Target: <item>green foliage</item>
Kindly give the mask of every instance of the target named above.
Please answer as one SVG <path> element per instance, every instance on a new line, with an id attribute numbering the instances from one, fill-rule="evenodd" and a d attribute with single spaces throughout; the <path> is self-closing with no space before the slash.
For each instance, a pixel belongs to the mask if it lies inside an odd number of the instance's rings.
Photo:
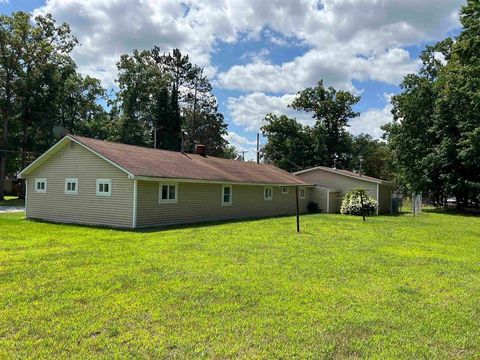
<path id="1" fill-rule="evenodd" d="M 308 88 L 298 93 L 297 96 L 290 106 L 297 110 L 301 110 L 313 113 L 312 117 L 316 120 L 314 135 L 317 137 L 317 142 L 324 144 L 327 153 L 325 165 L 332 166 L 335 153 L 338 157 L 338 164 L 340 167 L 345 160 L 342 155 L 345 153 L 348 140 L 347 128 L 349 120 L 359 116 L 360 114 L 354 111 L 352 107 L 360 101 L 360 97 L 354 95 L 347 91 L 337 90 L 332 87 L 325 88 L 321 79 L 315 88 Z"/>
<path id="2" fill-rule="evenodd" d="M 391 163 L 392 156 L 391 151 L 387 143 L 384 141 L 373 139 L 369 134 L 359 134 L 361 135 L 351 137 L 351 142 L 347 164 L 347 168 L 360 171 L 360 165 L 361 167 L 362 174 L 386 180 L 392 179 L 394 175 Z"/>
<path id="3" fill-rule="evenodd" d="M 239 153 L 236 147 L 232 145 L 229 145 L 225 147 L 222 157 L 226 158 L 227 159 L 236 159 L 239 157 Z"/>
<path id="4" fill-rule="evenodd" d="M 0 358 L 31 358 L 42 359 L 73 358 L 172 358 L 189 359 L 206 358 L 225 359 L 242 358 L 413 359 L 424 358 L 435 359 L 476 358 L 480 351 L 478 316 L 480 312 L 478 270 L 480 247 L 480 217 L 466 217 L 425 211 L 421 216 L 377 216 L 364 223 L 355 217 L 329 214 L 301 216 L 302 233 L 295 232 L 295 217 L 178 227 L 161 230 L 129 231 L 25 221 L 22 215 L 0 215 L 1 270 L 0 295 Z"/>
<path id="5" fill-rule="evenodd" d="M 208 155 L 223 156 L 227 143 L 224 137 L 227 133 L 227 127 L 222 114 L 218 112 L 218 106 L 209 80 L 203 73 L 203 69 L 191 63 L 187 54 L 183 56 L 178 48 L 167 54 L 162 54 L 157 46 L 152 49 L 142 51 L 134 50 L 132 55 L 126 54 L 122 55 L 118 64 L 119 75 L 117 80 L 120 90 L 117 95 L 117 103 L 120 118 L 119 124 L 121 130 L 118 134 L 118 141 L 137 145 L 152 146 L 154 141 L 157 148 L 179 151 L 182 147 L 183 137 L 183 149 L 188 152 L 192 152 L 197 144 L 206 145 Z"/>
<path id="6" fill-rule="evenodd" d="M 458 206 L 464 206 L 470 203 L 480 207 L 480 159 L 474 155 L 478 153 L 478 130 L 480 126 L 480 114 L 478 106 L 480 102 L 480 59 L 478 55 L 480 50 L 479 31 L 480 14 L 478 0 L 469 0 L 460 12 L 460 20 L 465 28 L 456 40 L 447 39 L 433 46 L 428 46 L 422 54 L 423 67 L 418 74 L 407 76 L 402 84 L 403 92 L 393 98 L 395 122 L 385 127 L 398 177 L 398 182 L 412 192 L 421 192 L 430 196 L 434 203 L 444 204 L 449 196 L 456 196 Z"/>
<path id="7" fill-rule="evenodd" d="M 267 124 L 262 127 L 263 136 L 267 137 L 268 141 L 264 148 L 264 157 L 282 169 L 289 171 L 295 171 L 315 165 L 318 159 L 317 154 L 322 154 L 317 149 L 312 130 L 310 127 L 302 125 L 294 119 L 288 118 L 286 115 L 278 116 L 269 113 L 264 120 Z"/>
<path id="8" fill-rule="evenodd" d="M 362 216 L 360 215 L 370 216 L 375 214 L 378 206 L 378 202 L 366 193 L 365 189 L 361 188 L 357 188 L 350 191 L 346 193 L 342 201 L 341 208 L 340 210 L 341 214 L 353 215 Z"/>
<path id="9" fill-rule="evenodd" d="M 84 78 L 76 73 L 76 67 L 69 54 L 77 44 L 77 40 L 71 34 L 69 26 L 65 24 L 57 25 L 51 15 L 38 16 L 33 19 L 31 15 L 23 12 L 16 12 L 10 16 L 0 15 L 0 91 L 1 125 L 0 149 L 7 149 L 8 153 L 0 152 L 0 198 L 3 194 L 3 182 L 7 169 L 12 172 L 26 166 L 32 155 L 36 156 L 54 143 L 55 139 L 51 133 L 53 126 L 63 124 L 70 126 L 72 131 L 89 128 L 84 124 L 94 122 L 97 116 L 103 117 L 104 111 L 96 102 L 104 93 L 98 81 L 89 77 Z"/>
<path id="10" fill-rule="evenodd" d="M 137 145 L 151 145 L 153 140 L 152 131 L 155 126 L 161 129 L 169 127 L 167 123 L 172 117 L 159 118 L 159 116 L 169 112 L 168 101 L 169 95 L 165 93 L 165 89 L 169 84 L 169 80 L 166 73 L 159 67 L 154 53 L 149 50 L 139 51 L 135 49 L 131 55 L 127 54 L 122 55 L 117 65 L 118 71 L 118 81 L 119 91 L 117 95 L 117 101 L 119 109 L 120 121 L 119 141 L 125 143 Z"/>

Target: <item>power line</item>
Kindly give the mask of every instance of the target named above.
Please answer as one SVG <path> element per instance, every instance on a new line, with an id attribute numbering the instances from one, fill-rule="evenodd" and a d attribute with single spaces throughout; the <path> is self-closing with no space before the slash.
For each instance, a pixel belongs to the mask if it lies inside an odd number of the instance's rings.
<path id="1" fill-rule="evenodd" d="M 0 149 L 0 152 L 8 153 L 12 153 L 29 154 L 41 155 L 42 153 L 30 151 L 13 150 L 8 150 Z"/>

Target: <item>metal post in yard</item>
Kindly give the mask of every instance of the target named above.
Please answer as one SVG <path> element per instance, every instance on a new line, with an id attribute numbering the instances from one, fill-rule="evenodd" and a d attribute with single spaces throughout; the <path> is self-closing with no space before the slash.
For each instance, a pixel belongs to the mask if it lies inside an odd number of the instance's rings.
<path id="1" fill-rule="evenodd" d="M 364 209 L 363 194 L 363 189 L 360 194 L 361 206 L 361 210 L 364 223 L 365 221 L 365 214 Z"/>
<path id="2" fill-rule="evenodd" d="M 298 186 L 295 186 L 296 202 L 296 216 L 297 232 L 300 232 L 299 212 L 299 197 L 298 190 L 299 192 Z"/>

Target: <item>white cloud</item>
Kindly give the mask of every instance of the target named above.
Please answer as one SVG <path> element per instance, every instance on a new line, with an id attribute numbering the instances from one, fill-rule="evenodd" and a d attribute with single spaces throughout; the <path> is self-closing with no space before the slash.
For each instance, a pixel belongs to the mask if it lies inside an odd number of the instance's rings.
<path id="1" fill-rule="evenodd" d="M 279 0 L 272 7 L 279 10 L 272 10 L 264 23 L 283 36 L 290 36 L 310 46 L 309 51 L 293 60 L 279 64 L 273 64 L 265 60 L 255 61 L 245 65 L 237 65 L 218 75 L 218 83 L 225 88 L 249 91 L 286 92 L 295 92 L 304 87 L 313 85 L 320 79 L 324 79 L 326 84 L 345 89 L 353 90 L 352 80 L 374 80 L 397 85 L 406 74 L 417 70 L 418 64 L 403 47 L 422 43 L 444 37 L 449 30 L 459 26 L 456 14 L 463 0 L 404 0 L 400 1 L 368 0 L 322 0 L 320 7 L 317 2 L 300 1 L 293 16 L 282 18 L 278 16 L 288 6 Z M 266 38 L 271 39 L 271 32 L 266 32 Z"/>
<path id="2" fill-rule="evenodd" d="M 230 116 L 235 124 L 249 131 L 255 132 L 259 130 L 262 125 L 266 114 L 271 113 L 278 115 L 284 114 L 292 118 L 296 118 L 300 122 L 305 125 L 313 125 L 315 121 L 309 113 L 294 110 L 288 107 L 296 95 L 288 94 L 281 96 L 269 96 L 263 93 L 257 92 L 235 98 L 229 97 L 227 106 Z M 391 113 L 392 107 L 390 103 L 391 94 L 383 94 L 386 104 L 383 108 L 373 108 L 362 113 L 358 118 L 352 119 L 349 123 L 348 131 L 354 135 L 366 133 L 375 138 L 381 138 L 383 131 L 380 127 L 385 124 L 391 122 L 393 118 Z M 245 137 L 240 137 L 234 133 L 229 133 L 227 139 L 234 144 L 241 144 L 244 148 L 254 144 L 255 142 Z"/>
<path id="3" fill-rule="evenodd" d="M 268 56 L 270 53 L 269 49 L 263 48 L 258 51 L 251 51 L 244 53 L 241 57 L 242 60 L 247 60 L 256 62 L 261 61 L 265 61 L 265 60 Z"/>
<path id="4" fill-rule="evenodd" d="M 222 29 L 222 19 L 215 19 L 215 13 L 210 18 L 210 22 L 206 22 L 201 18 L 196 18 L 194 9 L 190 13 L 184 2 L 171 0 L 48 0 L 45 5 L 35 11 L 35 15 L 40 14 L 51 13 L 57 21 L 62 22 L 66 21 L 70 24 L 73 34 L 78 37 L 81 45 L 76 48 L 72 54 L 82 72 L 98 77 L 111 87 L 116 74 L 116 64 L 121 54 L 130 52 L 134 49 L 140 49 L 151 48 L 156 45 L 166 52 L 176 47 L 189 54 L 192 60 L 199 65 L 207 67 L 206 74 L 213 76 L 216 71 L 210 60 L 211 55 L 217 37 L 216 32 Z M 225 35 L 218 38 L 225 40 L 231 40 L 231 31 L 218 33 Z"/>
<path id="5" fill-rule="evenodd" d="M 232 131 L 225 136 L 225 138 L 229 143 L 229 144 L 234 146 L 240 154 L 245 156 L 245 160 L 256 160 L 256 140 L 250 140 L 246 137 L 238 134 Z"/>
<path id="6" fill-rule="evenodd" d="M 73 53 L 81 71 L 97 76 L 111 85 L 116 72 L 115 64 L 120 54 L 157 45 L 166 51 L 176 47 L 188 52 L 197 64 L 208 67 L 208 74 L 213 77 L 217 70 L 211 63 L 211 55 L 218 41 L 233 43 L 242 38 L 258 38 L 263 33 L 268 40 L 279 45 L 284 45 L 292 41 L 309 45 L 312 49 L 300 58 L 280 65 L 273 65 L 260 58 L 242 68 L 235 67 L 220 77 L 224 86 L 231 88 L 244 88 L 251 91 L 270 91 L 273 86 L 288 92 L 295 87 L 292 83 L 298 76 L 303 84 L 309 84 L 321 76 L 331 80 L 326 83 L 350 88 L 352 76 L 394 82 L 398 76 L 393 76 L 396 63 L 380 61 L 386 60 L 392 49 L 411 44 L 416 44 L 443 36 L 450 29 L 458 25 L 457 11 L 463 0 L 409 0 L 395 1 L 373 0 L 273 0 L 268 2 L 253 0 L 48 0 L 44 6 L 36 10 L 35 14 L 51 12 L 58 21 L 67 21 L 82 44 Z M 265 75 L 268 80 L 261 79 L 261 86 L 238 80 L 239 75 L 253 78 L 257 75 Z M 403 55 L 395 60 L 401 62 L 400 73 L 412 67 L 412 61 Z M 273 79 L 275 86 L 266 84 Z M 376 67 L 377 71 L 370 71 L 370 67 Z"/>
<path id="7" fill-rule="evenodd" d="M 263 121 L 266 114 L 271 113 L 278 115 L 284 114 L 290 117 L 295 118 L 304 124 L 312 124 L 314 121 L 310 114 L 294 110 L 287 107 L 293 100 L 296 95 L 290 94 L 286 94 L 282 96 L 269 96 L 264 93 L 257 92 L 235 98 L 231 97 L 228 99 L 227 106 L 230 116 L 236 125 L 244 128 L 248 131 L 259 131 L 260 127 L 265 124 Z"/>
<path id="8" fill-rule="evenodd" d="M 440 52 L 434 52 L 434 58 L 439 61 L 442 65 L 446 65 L 447 61 L 444 54 Z"/>
<path id="9" fill-rule="evenodd" d="M 349 132 L 354 135 L 358 135 L 362 133 L 368 134 L 377 139 L 381 138 L 384 132 L 380 127 L 385 124 L 392 122 L 393 116 L 391 112 L 393 108 L 390 102 L 391 94 L 384 94 L 385 101 L 387 102 L 384 108 L 380 109 L 370 109 L 367 111 L 362 113 L 358 118 L 352 119 L 349 123 Z"/>
<path id="10" fill-rule="evenodd" d="M 225 137 L 225 139 L 238 148 L 242 149 L 246 146 L 251 146 L 256 144 L 256 141 L 251 140 L 232 131 L 230 131 Z"/>
<path id="11" fill-rule="evenodd" d="M 308 86 L 313 86 L 319 79 L 324 79 L 326 84 L 339 88 L 356 92 L 351 80 L 376 80 L 391 84 L 398 84 L 407 73 L 415 72 L 419 66 L 418 61 L 411 59 L 409 53 L 405 50 L 396 48 L 368 58 L 345 54 L 345 49 L 339 47 L 326 52 L 312 50 L 290 62 L 278 66 L 262 60 L 258 60 L 248 64 L 234 66 L 227 71 L 218 75 L 218 81 L 219 85 L 229 89 L 237 89 L 251 91 L 261 91 L 277 93 L 286 92 L 296 92 Z"/>

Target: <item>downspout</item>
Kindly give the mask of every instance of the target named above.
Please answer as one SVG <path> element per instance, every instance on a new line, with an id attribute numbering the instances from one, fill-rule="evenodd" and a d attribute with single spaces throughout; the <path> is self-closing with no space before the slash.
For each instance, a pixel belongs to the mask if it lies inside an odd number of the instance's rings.
<path id="1" fill-rule="evenodd" d="M 378 204 L 377 207 L 376 211 L 376 215 L 380 214 L 379 213 L 379 208 L 380 204 L 379 197 L 379 185 L 377 182 L 377 190 L 376 195 L 377 199 L 376 199 Z"/>
<path id="2" fill-rule="evenodd" d="M 137 226 L 137 208 L 138 188 L 138 181 L 139 180 L 135 179 L 133 181 L 133 209 L 132 224 L 132 228 L 136 228 Z"/>
<path id="3" fill-rule="evenodd" d="M 330 191 L 331 190 L 327 189 L 327 200 L 326 213 L 330 213 L 330 203 L 329 205 L 330 199 Z"/>
<path id="4" fill-rule="evenodd" d="M 25 179 L 25 218 L 28 219 L 28 212 L 27 214 L 28 208 L 28 179 Z"/>

